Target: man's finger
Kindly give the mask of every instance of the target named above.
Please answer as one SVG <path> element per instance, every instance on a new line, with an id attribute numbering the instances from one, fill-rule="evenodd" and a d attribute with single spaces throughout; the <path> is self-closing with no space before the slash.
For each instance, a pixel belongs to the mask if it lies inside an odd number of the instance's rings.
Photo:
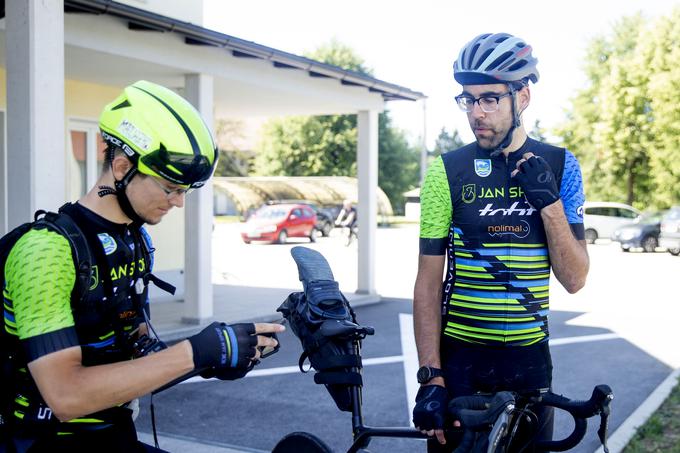
<path id="1" fill-rule="evenodd" d="M 274 339 L 266 336 L 258 335 L 257 338 L 257 346 L 260 347 L 274 347 L 279 343 Z"/>
<path id="2" fill-rule="evenodd" d="M 514 169 L 511 173 L 511 177 L 515 177 L 519 172 L 520 171 L 516 169 L 515 171 Z"/>
<path id="3" fill-rule="evenodd" d="M 258 334 L 264 333 L 283 332 L 286 327 L 280 324 L 268 323 L 254 323 L 255 329 L 255 333 Z"/>
<path id="4" fill-rule="evenodd" d="M 535 155 L 531 152 L 526 152 L 528 153 L 524 153 L 523 156 L 524 159 L 527 160 L 531 157 L 532 157 Z"/>
<path id="5" fill-rule="evenodd" d="M 436 430 L 435 429 L 435 434 L 440 444 L 446 444 L 446 440 L 444 435 L 444 431 L 440 429 Z"/>

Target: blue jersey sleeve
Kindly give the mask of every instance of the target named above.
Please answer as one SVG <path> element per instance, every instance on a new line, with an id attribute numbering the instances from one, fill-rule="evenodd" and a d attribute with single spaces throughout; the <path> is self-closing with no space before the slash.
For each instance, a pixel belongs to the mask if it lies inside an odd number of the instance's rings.
<path id="1" fill-rule="evenodd" d="M 569 151 L 565 149 L 565 160 L 563 173 L 560 190 L 560 196 L 562 200 L 566 217 L 577 239 L 581 240 L 584 239 L 583 217 L 583 205 L 585 201 L 585 197 L 583 187 L 583 182 L 580 167 L 577 158 Z"/>

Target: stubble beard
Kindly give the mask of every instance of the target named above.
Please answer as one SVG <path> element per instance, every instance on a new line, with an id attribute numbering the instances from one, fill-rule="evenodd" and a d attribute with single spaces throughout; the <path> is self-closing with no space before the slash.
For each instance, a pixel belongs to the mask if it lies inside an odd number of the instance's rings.
<path id="1" fill-rule="evenodd" d="M 483 149 L 492 151 L 498 148 L 506 136 L 509 130 L 509 127 L 500 129 L 496 128 L 491 128 L 490 126 L 478 123 L 472 125 L 474 134 L 479 147 Z M 478 135 L 474 130 L 476 126 L 482 126 L 488 129 L 491 133 L 491 135 L 488 134 L 488 132 L 483 136 Z"/>

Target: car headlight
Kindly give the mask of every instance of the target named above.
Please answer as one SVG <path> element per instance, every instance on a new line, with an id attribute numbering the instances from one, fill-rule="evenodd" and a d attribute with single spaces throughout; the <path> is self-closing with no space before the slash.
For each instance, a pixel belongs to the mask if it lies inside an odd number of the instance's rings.
<path id="1" fill-rule="evenodd" d="M 636 237 L 637 235 L 636 231 L 630 230 L 624 230 L 620 232 L 620 234 L 619 238 L 622 240 L 630 240 Z"/>

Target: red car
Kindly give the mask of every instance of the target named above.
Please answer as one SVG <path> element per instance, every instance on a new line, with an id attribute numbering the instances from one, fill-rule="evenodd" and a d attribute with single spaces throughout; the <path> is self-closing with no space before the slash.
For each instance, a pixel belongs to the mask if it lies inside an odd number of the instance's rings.
<path id="1" fill-rule="evenodd" d="M 282 244 L 286 242 L 288 237 L 308 237 L 311 242 L 315 242 L 317 233 L 315 226 L 317 219 L 316 213 L 308 206 L 300 204 L 278 204 L 261 206 L 247 221 L 241 234 L 243 241 L 247 244 L 253 241 L 263 241 L 276 242 Z"/>

